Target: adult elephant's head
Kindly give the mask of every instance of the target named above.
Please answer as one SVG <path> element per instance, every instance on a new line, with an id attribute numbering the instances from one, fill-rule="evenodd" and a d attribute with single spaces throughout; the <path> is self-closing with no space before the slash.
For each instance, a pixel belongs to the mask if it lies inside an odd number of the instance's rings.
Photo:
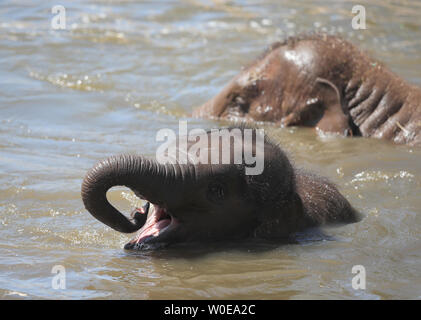
<path id="1" fill-rule="evenodd" d="M 86 208 L 95 218 L 119 232 L 131 233 L 141 229 L 136 237 L 125 246 L 126 249 L 152 248 L 159 245 L 178 242 L 222 240 L 249 237 L 277 238 L 284 237 L 303 228 L 332 221 L 337 222 L 352 221 L 354 212 L 350 205 L 330 183 L 315 176 L 295 172 L 289 160 L 279 147 L 265 138 L 259 139 L 255 129 L 233 128 L 228 130 L 205 131 L 183 145 L 181 139 L 177 139 L 162 155 L 158 160 L 136 155 L 122 155 L 112 157 L 100 162 L 86 174 L 82 187 L 82 198 Z M 131 189 L 138 197 L 147 200 L 147 204 L 129 219 L 110 204 L 106 197 L 107 190 L 115 186 L 125 186 Z M 246 135 L 246 130 L 251 130 L 251 136 Z M 262 142 L 262 149 L 257 145 Z"/>

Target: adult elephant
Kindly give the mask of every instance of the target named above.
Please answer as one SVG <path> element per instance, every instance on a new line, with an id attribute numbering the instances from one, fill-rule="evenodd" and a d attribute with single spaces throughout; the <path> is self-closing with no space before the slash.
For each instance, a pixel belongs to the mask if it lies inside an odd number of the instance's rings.
<path id="1" fill-rule="evenodd" d="M 304 171 L 295 169 L 279 146 L 260 134 L 258 130 L 242 127 L 202 132 L 184 145 L 179 138 L 174 141 L 154 159 L 133 155 L 114 156 L 98 163 L 87 173 L 82 186 L 82 198 L 86 208 L 95 218 L 119 232 L 130 233 L 140 230 L 137 236 L 124 247 L 127 249 L 145 249 L 179 242 L 210 241 L 250 238 L 285 239 L 296 232 L 312 227 L 328 224 L 350 223 L 358 220 L 358 214 L 332 183 L 326 179 Z M 133 190 L 138 197 L 147 200 L 145 207 L 134 212 L 130 220 L 109 203 L 106 197 L 107 191 L 114 186 L 125 186 Z"/>
<path id="2" fill-rule="evenodd" d="M 323 132 L 328 132 L 348 136 L 359 136 L 389 139 L 397 143 L 421 146 L 421 89 L 407 83 L 378 62 L 372 59 L 352 44 L 338 37 L 324 34 L 317 34 L 289 38 L 284 42 L 274 44 L 259 58 L 241 72 L 216 96 L 193 112 L 193 116 L 231 119 L 236 120 L 275 122 L 283 126 L 302 126 L 313 127 Z"/>

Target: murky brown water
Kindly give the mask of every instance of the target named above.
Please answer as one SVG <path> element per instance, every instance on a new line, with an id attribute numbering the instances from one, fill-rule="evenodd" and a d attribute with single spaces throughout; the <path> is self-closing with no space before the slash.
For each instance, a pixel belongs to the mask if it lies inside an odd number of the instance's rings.
<path id="1" fill-rule="evenodd" d="M 324 231 L 334 239 L 329 241 L 316 235 L 296 245 L 276 245 L 248 243 L 235 247 L 204 249 L 188 247 L 152 253 L 135 254 L 126 252 L 121 248 L 129 238 L 104 226 L 87 214 L 80 199 L 80 185 L 85 172 L 98 160 L 115 153 L 132 152 L 154 155 L 156 146 L 155 137 L 157 130 L 166 127 L 177 130 L 179 119 L 187 119 L 191 126 L 211 127 L 221 124 L 189 118 L 192 108 L 212 97 L 242 66 L 255 57 L 270 43 L 288 35 L 317 28 L 330 32 L 337 32 L 364 48 L 410 82 L 421 85 L 421 1 L 372 1 L 366 5 L 368 30 L 355 32 L 351 27 L 353 1 L 147 1 L 60 1 L 67 8 L 67 31 L 54 31 L 50 28 L 51 8 L 56 1 L 26 1 L 0 3 L 0 298 L 245 298 L 249 299 L 356 298 L 368 299 L 421 298 L 421 234 L 421 149 L 398 146 L 378 140 L 327 138 L 316 137 L 310 130 L 268 128 L 287 150 L 297 165 L 311 169 L 332 179 L 355 207 L 366 215 L 361 223 Z M 362 265 L 367 269 L 367 290 L 354 290 L 351 285 L 353 265 Z M 66 290 L 52 289 L 52 267 L 61 264 L 66 270 Z M 116 189 L 111 192 L 111 200 L 129 209 L 135 201 L 126 190 Z"/>

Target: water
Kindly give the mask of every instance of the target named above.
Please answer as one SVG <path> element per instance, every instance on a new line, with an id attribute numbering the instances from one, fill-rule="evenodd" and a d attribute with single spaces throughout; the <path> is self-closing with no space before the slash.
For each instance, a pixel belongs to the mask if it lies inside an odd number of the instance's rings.
<path id="1" fill-rule="evenodd" d="M 352 30 L 351 25 L 353 1 L 158 1 L 61 1 L 67 10 L 67 30 L 51 30 L 51 8 L 57 2 L 28 0 L 0 3 L 0 297 L 9 299 L 60 298 L 138 298 L 142 299 L 187 298 L 245 298 L 249 299 L 358 298 L 364 299 L 421 298 L 420 266 L 421 256 L 420 225 L 421 150 L 372 139 L 321 138 L 308 129 L 291 129 L 267 128 L 289 153 L 296 166 L 308 168 L 332 179 L 353 205 L 366 216 L 360 223 L 323 231 L 331 237 L 306 238 L 299 244 L 282 245 L 245 243 L 241 246 L 217 246 L 208 249 L 188 247 L 153 253 L 129 253 L 121 248 L 131 237 L 120 234 L 94 220 L 84 209 L 80 196 L 80 185 L 85 172 L 98 160 L 117 153 L 134 152 L 152 156 L 156 149 L 155 133 L 162 128 L 177 129 L 179 119 L 189 120 L 189 127 L 215 127 L 223 124 L 189 117 L 192 109 L 215 95 L 241 67 L 260 54 L 267 45 L 286 36 L 315 29 L 338 33 L 363 48 L 411 83 L 421 85 L 421 1 L 372 1 L 367 6 L 367 30 Z M 137 202 L 126 189 L 114 189 L 109 193 L 112 201 L 128 211 Z M 367 277 L 366 290 L 354 290 L 351 285 L 353 265 L 364 265 Z M 66 269 L 66 290 L 52 289 L 52 267 L 60 264 Z"/>

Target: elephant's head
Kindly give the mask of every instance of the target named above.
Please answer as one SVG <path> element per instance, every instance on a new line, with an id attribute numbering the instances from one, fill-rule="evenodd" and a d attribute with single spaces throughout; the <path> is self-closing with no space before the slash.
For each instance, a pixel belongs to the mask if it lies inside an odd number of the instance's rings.
<path id="1" fill-rule="evenodd" d="M 111 157 L 99 163 L 87 173 L 82 186 L 82 198 L 86 208 L 95 218 L 117 231 L 131 233 L 141 228 L 136 238 L 126 244 L 125 249 L 153 248 L 165 244 L 194 241 L 210 241 L 251 237 L 277 238 L 284 237 L 307 226 L 329 222 L 329 213 L 335 215 L 335 221 L 339 222 L 347 220 L 354 212 L 349 204 L 334 187 L 325 181 L 311 176 L 311 183 L 301 183 L 304 179 L 297 179 L 294 169 L 286 156 L 280 148 L 264 137 L 260 139 L 255 129 L 247 129 L 252 131 L 252 140 L 246 138 L 245 129 L 232 128 L 217 132 L 219 144 L 215 146 L 211 131 L 201 133 L 182 150 L 180 137 L 172 144 L 174 148 L 161 153 L 165 160 L 150 159 L 136 155 L 123 155 Z M 147 204 L 129 219 L 110 204 L 106 197 L 106 193 L 112 186 L 125 186 L 131 189 L 138 197 L 147 200 Z M 247 156 L 253 156 L 255 164 L 251 166 Z M 317 210 L 317 216 L 312 217 L 308 210 Z M 187 155 L 183 162 L 175 155 Z M 309 192 L 315 193 L 315 198 L 309 198 Z M 228 158 L 224 160 L 224 150 L 228 152 Z M 259 172 L 258 161 L 263 165 Z M 262 144 L 262 150 L 258 146 L 259 140 Z M 317 190 L 317 186 L 323 188 L 322 192 Z"/>

